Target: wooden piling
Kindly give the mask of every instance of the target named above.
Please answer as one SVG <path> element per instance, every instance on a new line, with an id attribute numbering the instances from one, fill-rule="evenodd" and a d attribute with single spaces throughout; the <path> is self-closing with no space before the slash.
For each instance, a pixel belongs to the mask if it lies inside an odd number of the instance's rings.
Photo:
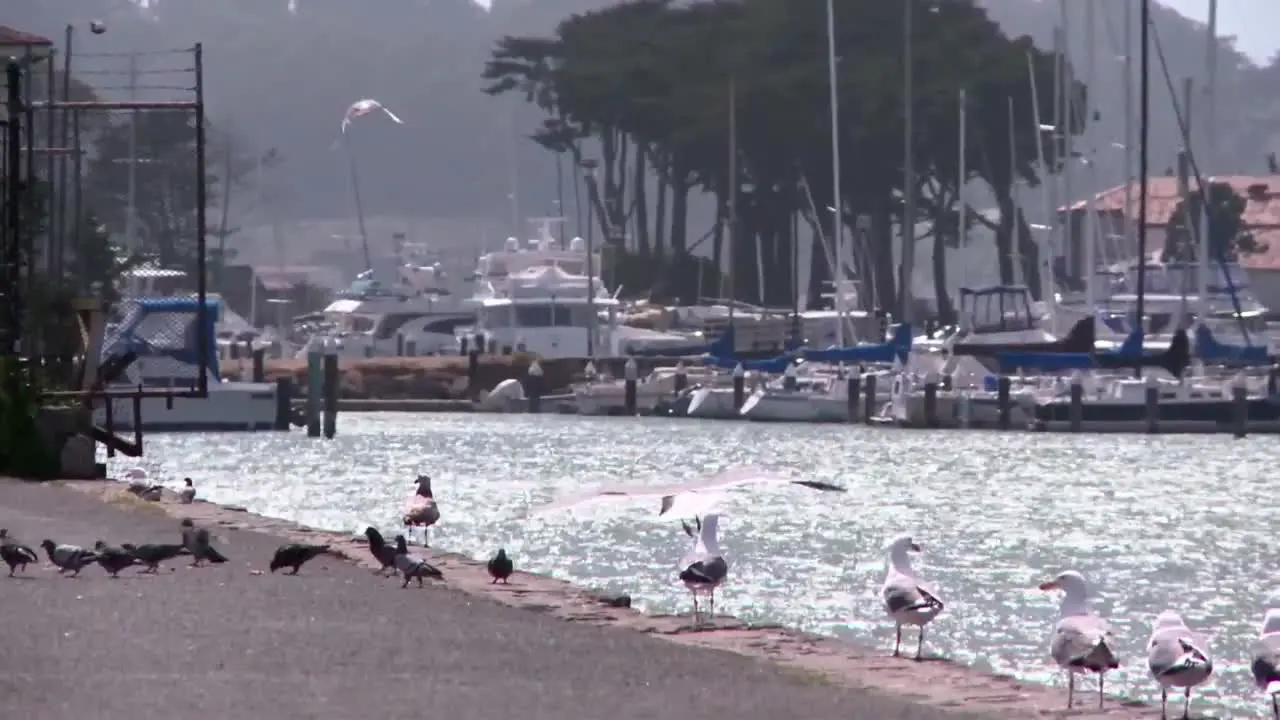
<path id="1" fill-rule="evenodd" d="M 543 391 L 543 370 L 539 362 L 535 359 L 527 369 L 524 387 L 527 400 L 527 410 L 531 413 L 541 413 L 541 402 Z"/>
<path id="2" fill-rule="evenodd" d="M 938 403 L 939 377 L 936 373 L 931 372 L 925 377 L 924 394 L 924 411 L 926 428 L 939 428 Z"/>
<path id="3" fill-rule="evenodd" d="M 735 413 L 740 410 L 745 401 L 745 367 L 739 362 L 735 367 L 732 375 L 733 401 Z"/>
<path id="4" fill-rule="evenodd" d="M 292 378 L 285 376 L 276 379 L 276 405 L 273 429 L 280 431 L 288 431 L 292 423 L 293 415 L 292 403 L 293 389 Z"/>
<path id="5" fill-rule="evenodd" d="M 1159 394 L 1158 379 L 1154 376 L 1147 376 L 1146 380 L 1145 397 L 1145 405 L 1147 425 L 1147 433 L 1151 434 L 1155 434 L 1159 432 Z"/>
<path id="6" fill-rule="evenodd" d="M 997 393 L 998 415 L 997 428 L 1000 430 L 1009 430 L 1011 423 L 1011 379 L 1007 376 L 1003 375 L 998 378 L 997 387 Z"/>
<path id="7" fill-rule="evenodd" d="M 872 424 L 876 411 L 877 375 L 869 373 L 863 377 L 864 390 L 863 407 L 863 413 L 862 418 L 865 424 Z"/>
<path id="8" fill-rule="evenodd" d="M 319 348 L 309 350 L 307 357 L 307 390 L 305 410 L 305 416 L 308 438 L 317 438 L 321 436 L 321 401 L 323 386 L 323 354 Z"/>
<path id="9" fill-rule="evenodd" d="M 324 356 L 323 367 L 323 399 L 324 403 L 323 416 L 323 434 L 326 439 L 332 439 L 336 433 L 336 423 L 338 412 L 339 365 L 337 352 L 332 352 Z"/>
<path id="10" fill-rule="evenodd" d="M 1070 386 L 1069 425 L 1070 432 L 1077 433 L 1081 431 L 1083 418 L 1083 395 L 1084 391 L 1082 375 L 1078 372 L 1072 376 Z"/>
<path id="11" fill-rule="evenodd" d="M 634 358 L 629 357 L 624 366 L 624 410 L 627 415 L 637 415 L 638 390 L 637 388 L 638 378 L 638 367 Z"/>
<path id="12" fill-rule="evenodd" d="M 859 416 L 859 411 L 862 375 L 857 372 L 851 372 L 846 381 L 846 390 L 847 418 L 850 423 L 856 422 Z"/>
<path id="13" fill-rule="evenodd" d="M 1248 414 L 1248 401 L 1246 384 L 1243 376 L 1237 376 L 1232 386 L 1233 428 L 1234 437 L 1243 438 L 1247 436 Z"/>

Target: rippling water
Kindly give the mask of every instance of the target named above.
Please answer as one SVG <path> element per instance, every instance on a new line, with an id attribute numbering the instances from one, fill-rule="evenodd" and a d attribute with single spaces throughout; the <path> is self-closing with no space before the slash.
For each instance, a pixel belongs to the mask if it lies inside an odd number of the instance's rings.
<path id="1" fill-rule="evenodd" d="M 722 542 L 733 566 L 718 606 L 739 617 L 783 623 L 889 648 L 894 634 L 877 600 L 886 539 L 906 530 L 925 547 L 916 564 L 947 601 L 947 611 L 929 628 L 928 647 L 976 666 L 1062 685 L 1047 656 L 1048 633 L 1056 617 L 1057 599 L 1035 587 L 1064 568 L 1080 569 L 1096 587 L 1095 608 L 1115 624 L 1124 664 L 1107 685 L 1135 697 L 1159 700 L 1147 673 L 1145 647 L 1154 614 L 1168 607 L 1181 611 L 1190 626 L 1208 633 L 1219 671 L 1202 695 L 1218 711 L 1245 718 L 1267 707 L 1250 682 L 1247 656 L 1266 602 L 1280 602 L 1275 575 L 1279 555 L 1271 519 L 1277 507 L 1267 488 L 1276 446 L 1271 438 L 1144 436 L 899 431 L 850 426 L 811 426 L 558 416 L 348 414 L 342 417 L 335 441 L 308 440 L 301 432 L 150 437 L 142 466 L 170 485 L 191 474 L 204 498 L 320 527 L 358 532 L 368 523 L 392 526 L 417 472 L 431 473 L 444 518 L 432 533 L 433 544 L 482 558 L 504 545 L 521 568 L 592 586 L 627 592 L 646 610 L 688 611 L 688 595 L 675 580 L 675 564 L 688 545 L 675 520 L 655 518 L 656 503 L 604 505 L 527 519 L 529 505 L 603 483 L 670 483 L 750 462 L 849 485 L 849 495 L 817 493 L 788 486 L 738 488 L 721 525 Z M 139 463 L 113 460 L 114 473 Z"/>

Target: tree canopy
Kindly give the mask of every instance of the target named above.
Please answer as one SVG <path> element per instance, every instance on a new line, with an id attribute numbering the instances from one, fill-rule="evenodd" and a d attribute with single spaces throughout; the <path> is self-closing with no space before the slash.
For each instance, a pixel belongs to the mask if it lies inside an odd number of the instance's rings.
<path id="1" fill-rule="evenodd" d="M 1257 241 L 1244 222 L 1247 201 L 1228 183 L 1210 181 L 1209 186 L 1209 252 L 1211 261 L 1234 261 L 1243 256 L 1264 252 L 1268 249 L 1267 245 Z M 1198 257 L 1198 230 L 1204 210 L 1204 198 L 1199 192 L 1193 192 L 1177 204 L 1167 226 L 1164 254 L 1166 261 L 1195 261 Z"/>
<path id="2" fill-rule="evenodd" d="M 596 222 L 606 238 L 624 227 L 634 234 L 636 255 L 677 260 L 689 250 L 679 209 L 695 188 L 719 197 L 720 221 L 714 255 L 731 252 L 735 295 L 778 303 L 794 297 L 794 218 L 830 232 L 833 197 L 825 3 L 778 0 L 706 0 L 686 4 L 665 0 L 633 0 L 605 9 L 576 14 L 560 23 L 552 36 L 507 36 L 498 42 L 484 71 L 490 94 L 517 93 L 547 114 L 532 136 L 547 149 L 581 162 L 589 146 L 600 162 Z M 915 163 L 910 177 L 904 169 L 904 14 L 902 4 L 869 0 L 840 0 L 836 5 L 842 224 L 865 218 L 870 228 L 854 251 L 865 277 L 873 277 L 878 306 L 896 308 L 895 227 L 902 227 L 903 189 L 910 182 L 920 201 L 907 225 L 955 214 L 958 178 L 957 102 L 961 89 L 968 95 L 969 131 L 965 160 L 971 179 L 987 184 L 1005 216 L 996 229 L 1006 244 L 1021 238 L 1025 257 L 1031 244 L 1012 198 L 1015 184 L 1038 185 L 1044 173 L 1059 169 L 1062 135 L 1039 132 L 1034 118 L 1052 118 L 1053 93 L 1041 89 L 1034 109 L 1030 73 L 1039 89 L 1051 88 L 1056 60 L 1024 38 L 1009 38 L 983 9 L 966 0 L 911 0 Z M 730 177 L 729 104 L 736 122 L 736 177 Z M 648 208 L 645 165 L 657 171 L 657 207 Z M 737 232 L 729 232 L 727 206 L 737 184 Z M 821 280 L 831 276 L 831 260 L 820 259 L 813 269 Z M 1073 102 L 1085 104 L 1085 87 L 1069 79 Z M 769 268 L 767 287 L 760 287 L 759 261 Z M 938 233 L 960 234 L 942 222 Z M 640 278 L 643 287 L 653 287 L 657 278 Z M 1082 121 L 1068 129 L 1080 134 Z M 1036 164 L 1043 152 L 1047 167 Z"/>

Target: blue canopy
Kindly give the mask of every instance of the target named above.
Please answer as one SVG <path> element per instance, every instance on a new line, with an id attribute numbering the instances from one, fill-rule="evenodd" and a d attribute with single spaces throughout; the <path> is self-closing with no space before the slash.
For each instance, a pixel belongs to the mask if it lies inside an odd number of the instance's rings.
<path id="1" fill-rule="evenodd" d="M 1265 366 L 1270 364 L 1269 354 L 1267 346 L 1247 345 L 1227 345 L 1216 340 L 1209 328 L 1199 324 L 1195 332 L 1195 357 L 1207 363 L 1240 366 Z"/>
<path id="2" fill-rule="evenodd" d="M 860 345 L 841 348 L 813 349 L 801 351 L 801 356 L 807 361 L 829 363 L 879 363 L 890 364 L 896 360 L 905 363 L 913 341 L 911 325 L 906 322 L 896 326 L 892 338 L 886 343 Z"/>

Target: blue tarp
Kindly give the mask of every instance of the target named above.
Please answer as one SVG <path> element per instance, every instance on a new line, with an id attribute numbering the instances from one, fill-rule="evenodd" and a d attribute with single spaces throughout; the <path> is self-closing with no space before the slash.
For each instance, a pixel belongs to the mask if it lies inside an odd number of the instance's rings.
<path id="1" fill-rule="evenodd" d="M 837 363 L 876 363 L 891 364 L 896 360 L 905 363 L 913 342 L 912 327 L 907 322 L 896 326 L 892 339 L 886 343 L 861 345 L 839 348 L 801 350 L 801 357 L 810 362 Z"/>
<path id="2" fill-rule="evenodd" d="M 1218 342 L 1210 330 L 1203 325 L 1199 325 L 1195 332 L 1195 357 L 1207 363 L 1240 366 L 1265 366 L 1270 364 L 1268 348 L 1264 346 L 1248 345 L 1228 345 Z"/>
<path id="3" fill-rule="evenodd" d="M 1143 354 L 1143 333 L 1139 330 L 1135 330 L 1128 336 L 1123 344 L 1117 350 L 1091 353 L 1000 352 L 996 356 L 1001 372 L 1011 372 L 1019 369 L 1046 372 L 1069 370 L 1084 370 L 1096 367 L 1096 356 L 1103 354 L 1117 358 L 1129 358 L 1138 357 Z"/>
<path id="4" fill-rule="evenodd" d="M 221 304 L 217 299 L 206 298 L 203 328 L 198 327 L 200 304 L 196 298 L 178 297 L 174 298 L 140 298 L 134 301 L 134 307 L 121 324 L 104 342 L 102 356 L 104 360 L 131 351 L 142 357 L 166 357 L 178 362 L 198 367 L 202 365 L 199 353 L 198 333 L 203 333 L 207 352 L 206 366 L 215 379 L 221 378 L 217 352 L 215 326 L 220 314 Z"/>

